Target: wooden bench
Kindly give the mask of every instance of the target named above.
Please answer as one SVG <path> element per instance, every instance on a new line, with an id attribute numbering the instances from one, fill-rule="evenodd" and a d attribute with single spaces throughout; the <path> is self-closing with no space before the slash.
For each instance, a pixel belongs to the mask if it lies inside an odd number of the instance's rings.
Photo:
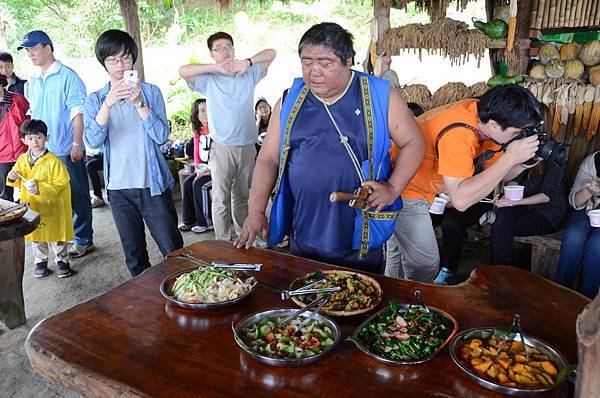
<path id="1" fill-rule="evenodd" d="M 559 257 L 559 255 L 563 231 L 560 230 L 554 233 L 545 235 L 537 235 L 525 237 L 515 237 L 513 241 L 525 244 L 530 244 L 532 248 L 531 253 L 531 271 L 539 275 L 552 280 L 555 274 Z"/>

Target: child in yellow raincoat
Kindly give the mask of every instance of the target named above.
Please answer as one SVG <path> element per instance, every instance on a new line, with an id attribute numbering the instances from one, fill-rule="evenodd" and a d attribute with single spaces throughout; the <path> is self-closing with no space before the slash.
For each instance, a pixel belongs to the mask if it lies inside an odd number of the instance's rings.
<path id="1" fill-rule="evenodd" d="M 67 251 L 67 242 L 74 240 L 74 230 L 72 218 L 70 179 L 66 166 L 53 154 L 47 151 L 45 144 L 48 138 L 47 127 L 43 121 L 33 119 L 24 122 L 21 126 L 20 133 L 23 141 L 28 147 L 28 151 L 20 156 L 12 169 L 7 176 L 7 184 L 21 189 L 20 203 L 29 202 L 29 207 L 40 214 L 41 220 L 37 229 L 24 238 L 31 241 L 34 256 L 35 268 L 34 277 L 39 278 L 48 276 L 48 246 L 53 250 L 57 267 L 57 274 L 59 278 L 69 277 L 71 273 Z"/>

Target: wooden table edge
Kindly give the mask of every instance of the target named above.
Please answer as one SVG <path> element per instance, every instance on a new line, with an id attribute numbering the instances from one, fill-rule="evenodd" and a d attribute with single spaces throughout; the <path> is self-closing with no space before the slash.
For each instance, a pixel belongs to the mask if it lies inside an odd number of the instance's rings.
<path id="1" fill-rule="evenodd" d="M 42 320 L 31 330 L 27 338 L 24 346 L 32 369 L 40 375 L 58 383 L 68 388 L 73 388 L 87 397 L 94 397 L 101 398 L 118 396 L 121 397 L 149 397 L 147 395 L 138 390 L 127 385 L 101 375 L 101 374 L 89 372 L 86 368 L 67 363 L 41 347 L 30 339 L 36 328 L 45 320 Z"/>

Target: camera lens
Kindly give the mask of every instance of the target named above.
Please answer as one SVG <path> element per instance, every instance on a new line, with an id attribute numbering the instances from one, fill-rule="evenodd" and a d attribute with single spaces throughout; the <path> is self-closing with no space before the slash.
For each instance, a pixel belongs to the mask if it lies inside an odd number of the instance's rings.
<path id="1" fill-rule="evenodd" d="M 540 143 L 536 155 L 537 156 L 543 159 L 548 160 L 561 167 L 564 165 L 566 155 L 566 151 L 563 145 L 557 142 L 553 141 L 547 141 L 540 138 Z"/>

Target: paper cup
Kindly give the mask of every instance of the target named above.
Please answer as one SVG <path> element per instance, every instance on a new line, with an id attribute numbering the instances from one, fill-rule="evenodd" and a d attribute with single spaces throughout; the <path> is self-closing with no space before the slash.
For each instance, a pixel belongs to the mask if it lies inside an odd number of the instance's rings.
<path id="1" fill-rule="evenodd" d="M 36 184 L 35 179 L 31 179 L 29 180 L 24 180 L 24 185 L 28 192 L 35 188 Z"/>
<path id="2" fill-rule="evenodd" d="M 505 186 L 504 189 L 504 197 L 509 200 L 513 201 L 517 201 L 523 199 L 524 191 L 524 186 L 520 185 L 511 185 L 509 186 Z"/>
<path id="3" fill-rule="evenodd" d="M 444 213 L 445 207 L 447 203 L 446 199 L 440 197 L 436 197 L 430 207 L 429 212 L 433 214 L 437 214 L 440 215 Z"/>
<path id="4" fill-rule="evenodd" d="M 441 193 L 440 192 L 439 197 L 446 200 L 446 205 L 451 202 L 451 198 L 448 195 L 444 193 Z"/>
<path id="5" fill-rule="evenodd" d="M 600 227 L 600 210 L 591 210 L 587 212 L 587 214 L 590 220 L 590 225 L 593 227 Z"/>

